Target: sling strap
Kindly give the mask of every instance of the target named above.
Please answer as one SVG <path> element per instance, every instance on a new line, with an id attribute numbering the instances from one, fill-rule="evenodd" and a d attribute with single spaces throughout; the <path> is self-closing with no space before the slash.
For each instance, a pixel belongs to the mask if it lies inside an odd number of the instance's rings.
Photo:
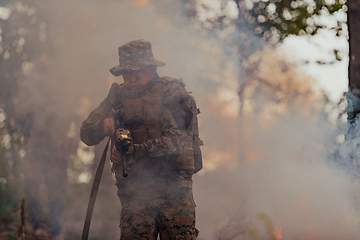
<path id="1" fill-rule="evenodd" d="M 89 200 L 86 214 L 84 226 L 82 234 L 81 240 L 87 240 L 88 238 L 89 230 L 93 211 L 95 202 L 101 179 L 105 163 L 107 153 L 110 139 L 110 137 L 105 147 L 95 175 L 93 183 Z"/>

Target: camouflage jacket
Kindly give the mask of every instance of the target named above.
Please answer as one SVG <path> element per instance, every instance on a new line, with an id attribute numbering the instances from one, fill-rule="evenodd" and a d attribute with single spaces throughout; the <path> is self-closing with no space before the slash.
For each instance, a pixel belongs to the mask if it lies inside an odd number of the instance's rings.
<path id="1" fill-rule="evenodd" d="M 135 158 L 148 160 L 153 158 L 161 160 L 165 157 L 178 156 L 185 147 L 186 140 L 189 136 L 189 124 L 188 119 L 191 119 L 196 110 L 196 106 L 194 101 L 186 91 L 184 87 L 179 86 L 179 82 L 171 83 L 171 78 L 155 75 L 154 79 L 144 91 L 140 93 L 134 94 L 129 91 L 124 90 L 124 86 L 120 85 L 119 87 L 124 98 L 138 98 L 145 94 L 159 81 L 165 81 L 170 82 L 161 96 L 162 100 L 161 113 L 160 117 L 161 135 L 157 138 L 148 140 L 144 142 L 135 143 Z M 147 176 L 143 174 L 135 174 L 136 177 L 131 177 L 131 173 L 126 180 L 117 174 L 119 166 L 114 166 L 118 186 L 122 195 L 131 193 L 131 195 L 149 195 L 156 196 L 157 193 L 162 195 L 170 192 L 182 187 L 191 187 L 192 183 L 191 177 L 192 172 L 172 174 L 172 176 Z M 105 138 L 103 123 L 104 119 L 112 116 L 113 109 L 110 93 L 93 112 L 92 111 L 81 127 L 81 140 L 89 146 L 97 144 Z M 181 100 L 182 104 L 177 104 Z M 154 192 L 154 188 L 159 190 Z"/>

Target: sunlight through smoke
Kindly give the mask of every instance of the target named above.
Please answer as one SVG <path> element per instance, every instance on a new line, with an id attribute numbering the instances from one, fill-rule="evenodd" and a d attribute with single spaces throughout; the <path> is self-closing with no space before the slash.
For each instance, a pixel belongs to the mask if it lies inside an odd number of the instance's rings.
<path id="1" fill-rule="evenodd" d="M 4 20 L 7 20 L 9 17 L 11 13 L 11 10 L 7 8 L 3 7 L 0 7 L 0 18 Z"/>

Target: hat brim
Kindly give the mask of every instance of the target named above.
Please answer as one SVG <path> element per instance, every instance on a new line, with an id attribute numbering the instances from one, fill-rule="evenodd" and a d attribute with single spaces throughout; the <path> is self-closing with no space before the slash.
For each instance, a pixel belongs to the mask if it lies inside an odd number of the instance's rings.
<path id="1" fill-rule="evenodd" d="M 152 59 L 144 60 L 145 59 L 138 60 L 140 59 L 135 59 L 126 61 L 110 69 L 110 72 L 115 76 L 120 76 L 124 70 L 138 70 L 142 68 L 147 66 L 154 65 L 161 67 L 165 66 L 165 63 L 164 63 L 153 58 Z"/>

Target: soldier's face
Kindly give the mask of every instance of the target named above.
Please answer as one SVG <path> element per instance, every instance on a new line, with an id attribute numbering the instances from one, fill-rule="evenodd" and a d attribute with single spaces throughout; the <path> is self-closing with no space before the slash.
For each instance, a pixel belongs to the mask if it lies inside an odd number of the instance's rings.
<path id="1" fill-rule="evenodd" d="M 133 92 L 140 92 L 146 89 L 146 88 L 150 83 L 154 77 L 155 74 L 157 70 L 157 66 L 147 66 L 138 70 L 127 70 L 123 71 L 122 76 L 123 74 L 124 83 L 125 87 L 129 89 Z"/>

